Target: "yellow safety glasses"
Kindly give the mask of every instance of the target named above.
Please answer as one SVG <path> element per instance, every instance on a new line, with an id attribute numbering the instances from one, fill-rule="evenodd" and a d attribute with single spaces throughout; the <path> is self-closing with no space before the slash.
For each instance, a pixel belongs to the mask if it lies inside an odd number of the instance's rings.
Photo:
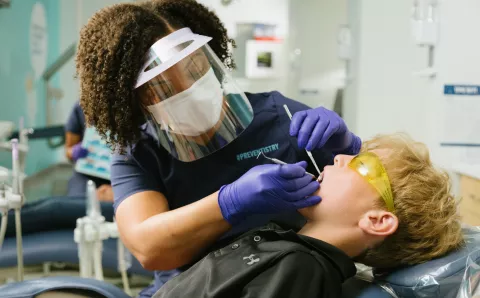
<path id="1" fill-rule="evenodd" d="M 387 211 L 394 212 L 395 208 L 394 207 L 393 195 L 390 182 L 386 171 L 381 161 L 377 155 L 371 152 L 364 152 L 356 156 L 349 162 L 348 166 L 352 169 L 358 173 L 370 184 L 375 188 L 385 202 L 387 207 Z"/>

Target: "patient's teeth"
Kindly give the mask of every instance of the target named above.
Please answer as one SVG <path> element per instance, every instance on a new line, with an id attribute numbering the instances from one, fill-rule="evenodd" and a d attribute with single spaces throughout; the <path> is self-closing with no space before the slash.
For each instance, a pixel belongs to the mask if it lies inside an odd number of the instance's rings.
<path id="1" fill-rule="evenodd" d="M 317 180 L 320 182 L 324 181 L 323 180 L 323 172 L 321 172 Z"/>

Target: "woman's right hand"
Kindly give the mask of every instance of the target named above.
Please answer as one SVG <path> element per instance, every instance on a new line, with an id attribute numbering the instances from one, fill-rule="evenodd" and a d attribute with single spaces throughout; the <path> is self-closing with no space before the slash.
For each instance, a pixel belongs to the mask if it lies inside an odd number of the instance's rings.
<path id="1" fill-rule="evenodd" d="M 307 165 L 306 161 L 295 164 L 281 165 L 276 165 L 270 164 L 257 166 L 251 169 L 236 181 L 230 184 L 221 187 L 218 197 L 220 208 L 223 216 L 230 224 L 235 225 L 242 221 L 245 217 L 251 214 L 275 214 L 299 209 L 311 206 L 319 203 L 322 199 L 317 196 L 311 196 L 320 186 L 318 181 L 312 180 L 312 176 L 306 173 L 305 169 Z"/>

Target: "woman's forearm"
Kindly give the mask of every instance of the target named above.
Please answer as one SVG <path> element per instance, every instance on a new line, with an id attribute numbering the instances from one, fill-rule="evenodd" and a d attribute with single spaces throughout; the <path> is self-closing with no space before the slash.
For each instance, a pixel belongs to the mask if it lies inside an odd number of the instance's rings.
<path id="1" fill-rule="evenodd" d="M 72 161 L 72 150 L 73 146 L 81 142 L 82 140 L 82 136 L 78 134 L 70 132 L 67 131 L 65 135 L 65 153 L 67 158 L 71 161 Z"/>
<path id="2" fill-rule="evenodd" d="M 218 204 L 218 191 L 196 202 L 174 210 L 161 213 L 147 219 L 137 226 L 134 231 L 136 240 L 141 243 L 142 251 L 140 252 L 142 265 L 147 269 L 152 270 L 167 270 L 176 268 L 187 264 L 199 254 L 203 250 L 216 241 L 219 237 L 230 229 L 230 224 L 224 220 Z"/>
<path id="3" fill-rule="evenodd" d="M 68 160 L 72 161 L 72 147 L 66 147 L 65 149 L 65 153 Z"/>

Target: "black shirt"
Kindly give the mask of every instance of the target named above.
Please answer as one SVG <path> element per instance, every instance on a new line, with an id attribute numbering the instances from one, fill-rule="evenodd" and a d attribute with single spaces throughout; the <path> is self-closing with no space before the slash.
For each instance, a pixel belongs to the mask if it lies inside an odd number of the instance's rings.
<path id="1" fill-rule="evenodd" d="M 276 224 L 270 223 L 264 227 L 248 232 L 223 248 L 213 251 L 190 268 L 168 282 L 153 296 L 154 298 L 193 297 L 231 298 L 274 297 L 310 298 L 330 297 L 337 298 L 341 296 L 341 285 L 347 279 L 355 275 L 356 269 L 353 261 L 345 253 L 333 246 L 320 240 L 297 234 L 292 230 L 285 230 Z"/>

